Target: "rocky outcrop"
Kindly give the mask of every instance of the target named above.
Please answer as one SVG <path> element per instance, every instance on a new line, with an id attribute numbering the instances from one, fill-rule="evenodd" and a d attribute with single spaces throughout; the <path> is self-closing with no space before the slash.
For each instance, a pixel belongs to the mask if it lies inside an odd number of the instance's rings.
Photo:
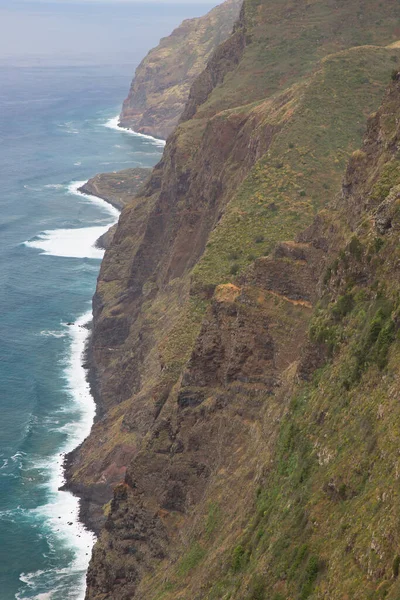
<path id="1" fill-rule="evenodd" d="M 326 583 L 325 597 L 333 597 L 334 578 L 323 580 L 325 557 L 313 560 L 320 548 L 312 535 L 325 521 L 324 502 L 351 500 L 358 484 L 350 480 L 343 489 L 339 462 L 332 482 L 328 471 L 338 443 L 334 421 L 327 440 L 315 432 L 327 426 L 346 393 L 328 381 L 309 398 L 307 389 L 324 375 L 318 372 L 348 338 L 343 328 L 358 295 L 348 299 L 349 286 L 369 282 L 366 258 L 360 269 L 356 257 L 364 255 L 345 220 L 355 229 L 373 218 L 363 210 L 364 195 L 354 202 L 351 175 L 344 180 L 350 204 L 314 214 L 329 204 L 340 185 L 346 160 L 359 144 L 364 116 L 377 108 L 398 51 L 385 45 L 395 36 L 394 2 L 382 5 L 378 27 L 370 1 L 361 20 L 358 3 L 267 2 L 246 2 L 233 37 L 214 54 L 206 71 L 193 86 L 188 112 L 167 142 L 164 155 L 140 195 L 125 205 L 112 243 L 104 258 L 94 301 L 94 328 L 91 346 L 93 383 L 100 413 L 91 435 L 71 457 L 70 485 L 84 485 L 96 504 L 94 490 L 108 488 L 111 502 L 104 507 L 106 523 L 95 549 L 88 574 L 88 600 L 158 598 L 309 598 L 318 577 Z M 394 205 L 379 209 L 378 227 L 394 222 Z M 283 22 L 289 35 L 276 52 L 275 43 Z M 380 182 L 382 163 L 371 158 L 371 174 Z M 397 142 L 378 135 L 390 155 Z M 321 514 L 308 515 L 322 495 Z M 363 194 L 371 193 L 356 166 L 353 173 L 363 182 Z M 356 469 L 365 473 L 371 466 L 362 460 Z M 365 439 L 372 430 L 368 419 L 364 421 Z M 314 458 L 325 469 L 320 481 Z M 334 389 L 329 408 L 324 404 L 330 389 Z M 360 550 L 356 561 L 367 561 Z M 351 326 L 363 321 L 360 313 Z M 298 44 L 305 52 L 293 53 Z M 302 70 L 293 68 L 304 59 Z M 341 582 L 347 580 L 338 567 Z"/>
<path id="2" fill-rule="evenodd" d="M 192 83 L 203 70 L 213 52 L 231 33 L 239 12 L 241 0 L 227 0 L 201 18 L 186 20 L 168 37 L 162 39 L 158 47 L 152 50 L 137 68 L 128 97 L 124 102 L 120 118 L 120 126 L 160 138 L 166 139 L 175 128 L 187 101 Z"/>
<path id="3" fill-rule="evenodd" d="M 120 210 L 134 198 L 139 192 L 144 183 L 149 177 L 152 170 L 148 168 L 132 168 L 116 172 L 97 174 L 86 182 L 78 191 L 101 198 Z"/>

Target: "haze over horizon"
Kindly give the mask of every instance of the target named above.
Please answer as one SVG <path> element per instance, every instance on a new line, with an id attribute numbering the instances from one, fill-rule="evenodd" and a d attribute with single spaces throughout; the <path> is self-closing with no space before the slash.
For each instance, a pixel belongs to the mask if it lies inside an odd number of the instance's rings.
<path id="1" fill-rule="evenodd" d="M 216 4 L 205 0 L 148 0 L 144 2 L 133 0 L 54 0 L 50 2 L 43 0 L 19 0 L 11 4 L 8 0 L 0 0 L 0 65 L 37 65 L 42 66 L 62 64 L 138 64 L 146 52 L 158 43 L 161 37 L 168 35 L 183 19 L 196 17 L 206 13 Z"/>

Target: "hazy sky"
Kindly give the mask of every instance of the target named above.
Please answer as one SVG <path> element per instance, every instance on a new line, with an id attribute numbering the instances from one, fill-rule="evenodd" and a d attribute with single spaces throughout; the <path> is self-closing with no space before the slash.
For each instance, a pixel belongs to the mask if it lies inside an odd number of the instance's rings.
<path id="1" fill-rule="evenodd" d="M 38 63 L 42 64 L 89 63 L 137 63 L 150 48 L 157 44 L 160 38 L 169 34 L 183 19 L 202 15 L 217 4 L 219 0 L 173 0 L 147 0 L 143 2 L 134 0 L 0 0 L 0 64 L 27 64 Z"/>

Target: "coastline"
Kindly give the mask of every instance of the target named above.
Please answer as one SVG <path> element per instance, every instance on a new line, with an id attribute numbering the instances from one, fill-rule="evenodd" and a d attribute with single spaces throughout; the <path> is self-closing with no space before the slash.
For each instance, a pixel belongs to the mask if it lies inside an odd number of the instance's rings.
<path id="1" fill-rule="evenodd" d="M 152 169 L 148 167 L 133 167 L 118 171 L 102 173 L 97 174 L 81 185 L 77 190 L 77 192 L 87 196 L 98 198 L 110 204 L 120 212 L 130 200 L 139 193 L 142 187 L 150 176 Z"/>
<path id="2" fill-rule="evenodd" d="M 120 126 L 120 114 L 107 121 L 104 125 L 105 127 L 116 130 L 121 132 L 121 131 L 125 132 L 130 135 L 144 139 L 146 139 L 157 145 L 161 147 L 165 147 L 166 143 L 165 139 L 154 137 L 150 135 L 137 132 L 132 129 L 126 127 Z"/>
<path id="3" fill-rule="evenodd" d="M 93 406 L 93 413 L 89 429 L 83 439 L 75 446 L 63 454 L 61 466 L 64 480 L 58 490 L 71 494 L 77 501 L 78 505 L 77 520 L 84 528 L 96 536 L 99 532 L 103 520 L 103 513 L 101 508 L 108 499 L 106 485 L 102 491 L 97 484 L 93 489 L 83 484 L 79 485 L 73 484 L 71 472 L 74 457 L 92 430 L 93 426 L 101 416 L 99 412 L 98 389 L 95 372 L 91 360 L 91 338 L 93 326 L 93 310 L 80 318 L 88 317 L 83 326 L 86 330 L 86 336 L 80 354 L 80 367 L 83 372 L 87 387 Z M 120 213 L 118 207 L 107 199 L 99 196 L 81 191 L 87 182 L 79 181 L 69 184 L 68 192 L 103 207 L 105 202 L 115 221 L 104 227 L 102 235 L 95 241 L 93 246 L 103 254 L 105 248 L 98 243 L 100 239 L 107 235 L 112 228 L 116 227 Z M 98 506 L 98 510 L 93 511 L 93 506 Z"/>
<path id="4" fill-rule="evenodd" d="M 110 487 L 106 483 L 102 484 L 87 485 L 73 481 L 74 462 L 85 440 L 82 440 L 78 445 L 63 455 L 62 468 L 64 477 L 64 481 L 60 490 L 70 493 L 78 502 L 78 522 L 96 537 L 99 533 L 106 519 L 103 510 L 104 505 L 110 500 Z M 115 210 L 115 216 L 119 216 L 126 203 L 121 197 L 121 189 L 116 186 L 121 184 L 121 177 L 130 177 L 130 187 L 126 192 L 130 199 L 134 197 L 150 175 L 152 168 L 134 167 L 111 173 L 100 173 L 86 181 L 75 182 L 70 185 L 69 192 L 93 202 L 101 204 L 106 203 Z M 86 338 L 84 350 L 81 357 L 81 363 L 95 408 L 89 435 L 97 421 L 102 418 L 98 376 L 92 360 L 92 350 L 93 314 L 87 324 L 88 333 Z M 159 149 L 161 158 L 163 148 L 166 142 L 119 126 L 116 122 L 120 117 L 115 117 L 103 125 L 112 129 L 149 140 L 154 145 Z M 118 219 L 106 227 L 106 231 L 98 238 L 95 244 L 99 250 L 103 251 L 109 246 L 118 223 Z M 116 197 L 110 193 L 110 189 L 102 191 L 100 183 L 109 178 L 109 184 Z"/>

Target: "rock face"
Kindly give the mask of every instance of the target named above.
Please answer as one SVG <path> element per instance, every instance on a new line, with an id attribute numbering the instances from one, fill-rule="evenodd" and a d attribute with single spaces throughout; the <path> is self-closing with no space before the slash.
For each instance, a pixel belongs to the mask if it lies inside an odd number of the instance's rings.
<path id="1" fill-rule="evenodd" d="M 192 83 L 203 70 L 216 47 L 228 37 L 239 14 L 241 0 L 226 0 L 203 17 L 186 20 L 168 37 L 162 39 L 158 47 L 150 51 L 137 69 L 128 97 L 124 102 L 120 118 L 120 125 L 159 138 L 166 139 L 176 126 L 185 106 Z"/>
<path id="2" fill-rule="evenodd" d="M 246 0 L 233 35 L 218 48 L 191 90 L 181 122 L 168 141 L 163 157 L 140 193 L 126 205 L 102 265 L 94 302 L 94 324 L 90 355 L 92 380 L 100 414 L 87 441 L 69 457 L 69 484 L 87 500 L 85 506 L 101 528 L 100 505 L 104 503 L 103 523 L 87 576 L 87 600 L 214 599 L 359 598 L 399 598 L 399 537 L 397 519 L 398 446 L 397 441 L 398 404 L 398 219 L 400 87 L 397 79 L 385 96 L 383 107 L 372 116 L 362 150 L 361 145 L 367 115 L 378 109 L 400 51 L 394 45 L 400 8 L 397 1 L 381 3 L 378 20 L 375 2 Z"/>

